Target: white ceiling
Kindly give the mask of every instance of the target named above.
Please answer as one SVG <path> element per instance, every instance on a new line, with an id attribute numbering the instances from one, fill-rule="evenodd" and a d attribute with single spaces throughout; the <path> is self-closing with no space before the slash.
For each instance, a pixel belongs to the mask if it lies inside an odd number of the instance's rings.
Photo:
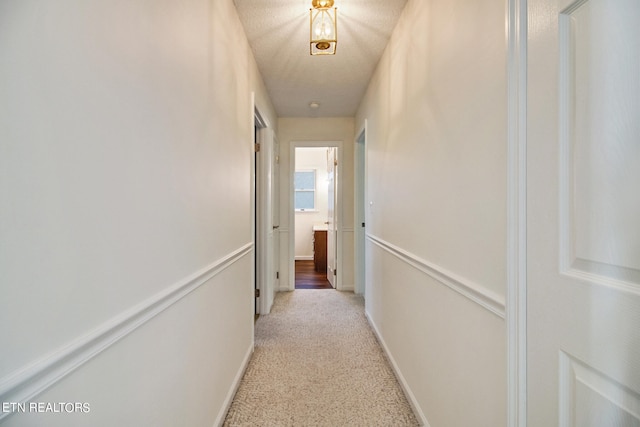
<path id="1" fill-rule="evenodd" d="M 309 11 L 312 0 L 234 0 L 236 7 L 266 86 L 279 117 L 333 117 L 354 116 L 371 77 L 407 0 L 334 0 L 338 13 L 338 40 L 336 56 L 310 56 L 309 51 Z M 313 109 L 308 106 L 311 101 L 318 101 L 321 107 Z"/>

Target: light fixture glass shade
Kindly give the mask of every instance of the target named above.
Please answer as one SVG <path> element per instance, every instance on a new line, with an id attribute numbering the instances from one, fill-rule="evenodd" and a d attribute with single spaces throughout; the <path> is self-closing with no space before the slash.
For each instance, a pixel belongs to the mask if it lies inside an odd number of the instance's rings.
<path id="1" fill-rule="evenodd" d="M 333 1 L 314 0 L 312 9 L 310 9 L 310 55 L 335 55 L 337 44 L 337 9 L 332 7 Z"/>

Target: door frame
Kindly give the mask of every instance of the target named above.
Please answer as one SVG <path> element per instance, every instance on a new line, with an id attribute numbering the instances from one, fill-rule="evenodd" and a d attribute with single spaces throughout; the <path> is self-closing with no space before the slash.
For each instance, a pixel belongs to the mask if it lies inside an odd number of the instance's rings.
<path id="1" fill-rule="evenodd" d="M 327 265 L 326 277 L 332 287 L 337 289 L 337 279 L 336 275 L 337 269 L 337 226 L 341 221 L 338 220 L 338 213 L 337 209 L 341 204 L 338 199 L 337 186 L 341 179 L 337 166 L 341 160 L 336 147 L 326 147 L 326 153 L 327 183 L 327 214 L 327 251 L 326 255 Z"/>
<path id="2" fill-rule="evenodd" d="M 358 133 L 354 143 L 354 252 L 354 293 L 366 296 L 366 235 L 367 211 L 366 207 L 367 191 L 367 147 L 366 143 L 367 127 L 367 119 L 365 119 L 364 124 Z"/>
<path id="3" fill-rule="evenodd" d="M 288 290 L 292 291 L 295 290 L 295 219 L 294 196 L 295 153 L 296 148 L 311 147 L 336 147 L 338 152 L 338 181 L 336 199 L 339 203 L 337 210 L 338 225 L 336 234 L 337 260 L 336 290 L 342 290 L 343 256 L 343 236 L 342 238 L 343 208 L 342 198 L 343 192 L 343 173 L 343 153 L 342 151 L 343 141 L 291 141 L 290 145 L 289 160 L 289 178 L 288 214 L 290 231 L 288 244 L 289 248 L 288 264 L 289 276 Z"/>
<path id="4" fill-rule="evenodd" d="M 268 178 L 265 174 L 264 161 L 260 158 L 260 153 L 255 151 L 255 145 L 252 146 L 251 153 L 251 169 L 252 173 L 251 186 L 252 240 L 254 247 L 254 264 L 252 270 L 252 282 L 255 290 L 260 292 L 260 298 L 254 295 L 255 307 L 255 314 L 268 314 L 270 309 L 268 296 L 267 257 L 267 232 L 268 213 L 265 208 L 265 188 Z M 255 103 L 255 93 L 252 93 L 252 118 L 253 144 L 263 144 L 264 132 L 272 131 L 269 124 L 261 110 Z"/>
<path id="5" fill-rule="evenodd" d="M 527 0 L 507 0 L 507 178 L 507 251 L 506 255 L 507 275 L 506 304 L 505 314 L 507 341 L 507 427 L 526 427 L 527 421 L 527 320 L 527 287 L 527 218 L 526 214 L 527 202 L 527 141 L 526 137 L 527 125 L 527 60 L 528 20 Z"/>

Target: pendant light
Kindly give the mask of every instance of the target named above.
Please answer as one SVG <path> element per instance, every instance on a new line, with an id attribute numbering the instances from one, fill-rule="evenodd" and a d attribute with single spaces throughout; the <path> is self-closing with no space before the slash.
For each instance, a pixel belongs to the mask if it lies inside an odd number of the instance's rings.
<path id="1" fill-rule="evenodd" d="M 337 10 L 333 5 L 335 0 L 312 0 L 312 7 L 310 10 L 310 55 L 335 55 L 337 44 Z"/>

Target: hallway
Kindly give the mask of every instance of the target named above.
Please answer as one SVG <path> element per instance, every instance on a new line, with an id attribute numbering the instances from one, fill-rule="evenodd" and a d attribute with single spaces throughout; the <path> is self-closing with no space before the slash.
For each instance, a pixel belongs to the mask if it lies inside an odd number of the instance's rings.
<path id="1" fill-rule="evenodd" d="M 276 425 L 281 426 L 340 426 L 414 426 L 419 425 L 365 317 L 363 297 L 347 292 L 312 290 L 278 293 L 271 314 L 259 318 L 256 324 L 255 350 L 226 418 L 224 426 Z"/>
<path id="2" fill-rule="evenodd" d="M 0 427 L 173 426 L 214 427 L 247 424 L 257 414 L 261 425 L 304 423 L 343 425 L 374 422 L 395 425 L 415 423 L 394 377 L 400 381 L 419 424 L 435 427 L 619 426 L 640 424 L 640 121 L 640 0 L 396 0 L 372 2 L 337 0 L 340 41 L 336 56 L 310 56 L 310 0 L 126 0 L 3 0 L 0 6 L 0 324 L 4 325 L 0 355 Z M 318 198 L 320 186 L 335 189 L 334 215 L 327 227 L 335 290 L 295 290 L 296 194 Z M 313 186 L 295 187 L 297 148 L 334 147 L 339 151 L 318 168 Z M 38 412 L 39 406 L 63 402 L 78 413 Z M 394 371 L 392 375 L 371 331 L 375 332 Z"/>

